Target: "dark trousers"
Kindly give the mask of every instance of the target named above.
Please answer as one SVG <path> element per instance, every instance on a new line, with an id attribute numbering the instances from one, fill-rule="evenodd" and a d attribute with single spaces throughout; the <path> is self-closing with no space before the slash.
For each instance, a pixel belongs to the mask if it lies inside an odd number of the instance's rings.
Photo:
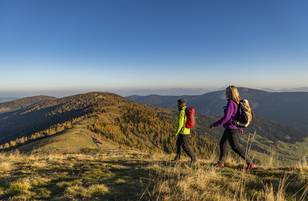
<path id="1" fill-rule="evenodd" d="M 187 135 L 179 134 L 177 138 L 176 146 L 177 150 L 176 154 L 176 159 L 180 159 L 181 154 L 181 150 L 183 147 L 183 149 L 187 155 L 192 159 L 190 160 L 194 160 L 196 159 L 195 156 L 192 151 L 190 147 L 189 142 L 190 135 Z"/>
<path id="2" fill-rule="evenodd" d="M 228 141 L 233 151 L 238 154 L 241 158 L 245 160 L 247 164 L 250 164 L 252 162 L 250 158 L 245 154 L 245 150 L 241 147 L 240 142 L 240 134 L 238 129 L 225 129 L 224 133 L 220 141 L 220 159 L 219 157 L 220 162 L 224 162 L 226 153 L 226 149 L 227 141 Z"/>

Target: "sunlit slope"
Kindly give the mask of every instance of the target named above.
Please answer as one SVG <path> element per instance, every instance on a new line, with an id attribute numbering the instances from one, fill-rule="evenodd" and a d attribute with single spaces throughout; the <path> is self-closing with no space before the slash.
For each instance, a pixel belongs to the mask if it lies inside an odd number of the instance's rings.
<path id="1" fill-rule="evenodd" d="M 34 141 L 17 147 L 15 150 L 18 150 L 22 152 L 31 153 L 64 153 L 62 154 L 69 153 L 92 153 L 108 151 L 119 148 L 118 146 L 107 139 L 90 131 L 87 127 L 86 121 L 84 121 L 79 124 L 75 125 L 71 128 L 54 135 L 39 139 Z"/>
<path id="2" fill-rule="evenodd" d="M 94 93 L 82 94 L 58 99 L 54 98 L 47 98 L 47 100 L 33 101 L 33 98 L 27 99 L 27 103 L 20 108 L 16 103 L 24 102 L 24 99 L 20 99 L 12 102 L 6 103 L 6 105 L 13 105 L 14 110 L 12 111 L 0 113 L 0 131 L 1 135 L 0 140 L 0 144 L 23 136 L 29 136 L 33 134 L 50 128 L 59 126 L 65 123 L 72 124 L 74 120 L 95 112 L 103 112 L 102 110 L 106 107 L 113 105 L 121 106 L 121 103 L 127 102 L 126 100 L 114 94 L 104 93 Z"/>
<path id="3" fill-rule="evenodd" d="M 169 110 L 151 107 L 140 104 L 134 103 L 114 94 L 104 93 L 88 93 L 50 101 L 46 104 L 40 103 L 27 108 L 27 110 L 17 111 L 14 115 L 10 114 L 2 114 L 8 116 L 2 123 L 8 123 L 8 125 L 19 124 L 19 128 L 9 127 L 9 132 L 3 135 L 3 139 L 11 139 L 1 145 L 2 150 L 13 150 L 18 149 L 22 151 L 38 151 L 63 150 L 63 152 L 73 152 L 80 150 L 95 149 L 100 146 L 94 140 L 108 141 L 120 145 L 137 149 L 148 150 L 170 153 L 174 151 L 175 131 L 177 114 Z M 193 132 L 193 136 L 192 143 L 195 151 L 201 155 L 206 156 L 210 150 L 214 150 L 216 145 L 213 138 L 208 134 L 209 129 L 205 127 L 209 124 L 210 119 L 205 117 L 197 117 L 198 125 Z"/>

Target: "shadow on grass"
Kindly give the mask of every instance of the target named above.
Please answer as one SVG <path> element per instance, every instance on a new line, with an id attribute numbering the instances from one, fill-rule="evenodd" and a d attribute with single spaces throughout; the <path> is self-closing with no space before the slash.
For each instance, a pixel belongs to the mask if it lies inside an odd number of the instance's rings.
<path id="1" fill-rule="evenodd" d="M 200 168 L 205 169 L 214 168 L 214 164 L 200 163 L 195 167 L 189 165 L 189 161 L 176 163 L 168 161 L 151 161 L 128 159 L 119 160 L 113 159 L 103 160 L 99 159 L 95 160 L 80 160 L 74 158 L 68 159 L 63 163 L 51 162 L 47 167 L 40 168 L 33 170 L 30 165 L 19 164 L 19 168 L 6 177 L 0 178 L 0 186 L 6 188 L 9 186 L 10 182 L 23 178 L 48 177 L 50 180 L 46 183 L 35 186 L 30 190 L 36 194 L 31 197 L 40 200 L 73 200 L 99 200 L 114 201 L 118 200 L 125 201 L 131 201 L 142 200 L 146 201 L 155 199 L 155 195 L 151 195 L 155 182 L 150 180 L 154 177 L 162 173 L 153 168 L 156 164 L 161 169 L 173 167 L 178 168 L 189 168 L 193 170 Z M 273 185 L 274 189 L 278 188 L 280 180 L 284 175 L 288 175 L 288 184 L 286 188 L 286 195 L 291 196 L 299 191 L 307 180 L 298 180 L 296 173 L 289 172 L 289 174 L 282 170 L 270 171 L 262 169 L 258 169 L 250 172 L 251 176 L 256 176 L 255 180 L 248 179 L 245 184 L 249 194 L 252 196 L 256 192 L 263 190 L 265 184 L 269 184 Z M 79 194 L 68 197 L 65 194 L 65 190 L 69 187 L 76 185 L 82 186 L 85 189 L 98 184 L 104 184 L 108 189 L 107 191 L 94 194 L 89 197 L 85 197 Z M 241 165 L 234 167 L 228 167 L 221 170 L 221 174 L 227 177 L 231 180 L 239 179 L 233 175 L 238 175 L 243 168 Z M 38 193 L 42 189 L 46 189 L 50 192 L 49 197 L 44 197 Z M 0 200 L 8 200 L 9 196 L 5 194 L 0 196 Z M 167 179 L 175 179 L 176 175 L 167 175 Z"/>
<path id="2" fill-rule="evenodd" d="M 49 175 L 52 179 L 47 185 L 41 186 L 48 189 L 51 193 L 49 199 L 38 197 L 41 200 L 51 200 L 55 199 L 62 200 L 71 200 L 72 198 L 65 197 L 65 191 L 67 187 L 74 185 L 81 185 L 87 189 L 90 185 L 101 184 L 106 185 L 109 191 L 93 195 L 90 197 L 74 196 L 74 199 L 79 200 L 103 200 L 114 201 L 119 200 L 124 201 L 151 200 L 147 191 L 151 191 L 153 183 L 149 181 L 151 170 L 146 167 L 153 165 L 153 163 L 135 160 L 105 160 L 107 161 L 99 160 L 95 160 L 93 161 L 81 161 L 76 163 L 70 167 L 66 165 L 54 167 L 54 166 L 36 171 L 37 175 Z M 24 177 L 29 175 L 18 173 L 17 177 Z"/>

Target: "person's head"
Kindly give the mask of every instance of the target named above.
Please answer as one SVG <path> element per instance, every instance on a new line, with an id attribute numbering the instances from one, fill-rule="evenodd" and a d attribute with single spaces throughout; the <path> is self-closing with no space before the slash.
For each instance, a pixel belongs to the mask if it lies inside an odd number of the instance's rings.
<path id="1" fill-rule="evenodd" d="M 177 101 L 178 105 L 178 109 L 181 110 L 185 105 L 186 107 L 186 101 L 184 99 L 180 99 Z"/>
<path id="2" fill-rule="evenodd" d="M 231 85 L 227 87 L 226 90 L 226 98 L 234 101 L 237 103 L 239 103 L 241 99 L 239 92 L 236 86 L 232 85 Z"/>

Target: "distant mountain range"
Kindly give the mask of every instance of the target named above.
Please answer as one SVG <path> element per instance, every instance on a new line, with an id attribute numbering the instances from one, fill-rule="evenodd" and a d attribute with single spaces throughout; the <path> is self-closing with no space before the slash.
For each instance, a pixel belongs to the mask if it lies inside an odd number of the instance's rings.
<path id="1" fill-rule="evenodd" d="M 0 97 L 0 103 L 11 101 L 16 99 L 18 98 L 10 97 Z"/>
<path id="2" fill-rule="evenodd" d="M 301 87 L 297 88 L 293 88 L 293 91 L 301 91 L 308 92 L 308 87 Z"/>
<path id="3" fill-rule="evenodd" d="M 245 88 L 239 88 L 242 98 L 247 98 L 251 104 L 256 117 L 264 119 L 291 127 L 300 131 L 303 136 L 308 136 L 308 92 L 269 92 L 260 90 Z M 131 96 L 127 99 L 141 103 L 172 109 L 176 109 L 176 103 L 177 99 L 182 98 L 186 99 L 189 105 L 196 107 L 198 112 L 205 115 L 216 116 L 221 116 L 223 113 L 223 108 L 226 104 L 224 90 L 193 96 L 161 96 L 157 95 L 143 96 Z"/>
<path id="4" fill-rule="evenodd" d="M 308 92 L 308 87 L 298 87 L 296 88 L 284 88 L 278 89 L 264 88 L 260 90 L 262 90 L 270 92 Z"/>

